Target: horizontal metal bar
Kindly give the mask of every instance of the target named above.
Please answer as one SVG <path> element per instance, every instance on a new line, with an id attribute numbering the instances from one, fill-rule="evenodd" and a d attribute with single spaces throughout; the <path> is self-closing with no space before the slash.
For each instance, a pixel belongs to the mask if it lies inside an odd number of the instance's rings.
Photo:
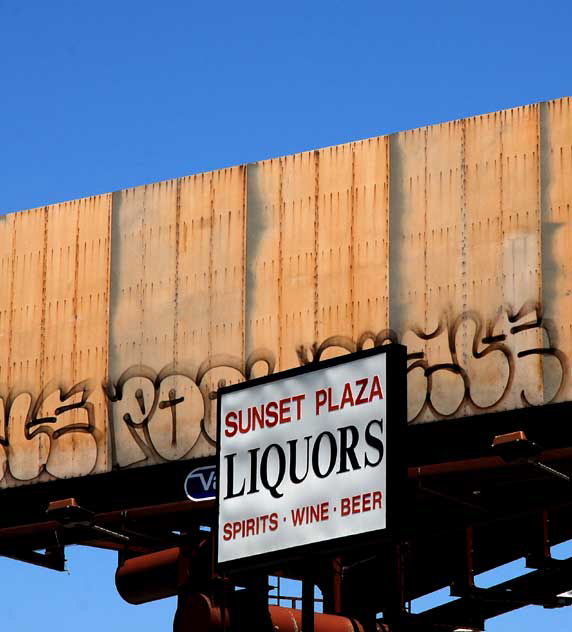
<path id="1" fill-rule="evenodd" d="M 65 563 L 66 561 L 62 551 L 61 553 L 50 552 L 42 553 L 33 550 L 27 551 L 12 550 L 10 551 L 0 551 L 0 556 L 35 565 L 41 567 L 62 572 L 65 570 Z"/>

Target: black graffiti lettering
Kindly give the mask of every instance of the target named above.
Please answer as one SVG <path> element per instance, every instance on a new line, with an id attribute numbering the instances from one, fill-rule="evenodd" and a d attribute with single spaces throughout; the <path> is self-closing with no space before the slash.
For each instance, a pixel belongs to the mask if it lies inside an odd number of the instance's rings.
<path id="1" fill-rule="evenodd" d="M 31 406 L 26 426 L 26 432 L 32 437 L 40 433 L 48 434 L 54 440 L 63 435 L 75 432 L 92 434 L 95 429 L 95 420 L 93 404 L 88 401 L 93 389 L 88 380 L 84 380 L 66 391 L 60 388 L 43 389 Z M 45 424 L 52 425 L 58 423 L 60 417 L 74 410 L 83 410 L 87 418 L 87 423 L 77 422 L 67 424 L 61 428 L 54 430 Z M 39 416 L 40 411 L 50 396 L 56 392 L 60 393 L 59 401 L 64 405 L 54 408 L 53 415 Z M 75 397 L 80 394 L 80 401 L 68 404 L 64 403 Z"/>
<path id="2" fill-rule="evenodd" d="M 172 429 L 171 444 L 176 446 L 177 440 L 177 415 L 176 406 L 184 401 L 185 397 L 176 397 L 176 389 L 169 389 L 169 399 L 159 402 L 159 408 L 162 409 L 169 408 L 171 412 L 172 420 Z"/>
<path id="3" fill-rule="evenodd" d="M 432 331 L 427 332 L 420 328 L 412 327 L 408 339 L 407 370 L 408 378 L 415 371 L 421 371 L 426 380 L 425 395 L 418 409 L 408 416 L 410 422 L 423 418 L 445 419 L 457 416 L 464 406 L 468 411 L 481 412 L 492 411 L 508 398 L 513 389 L 519 368 L 519 361 L 535 355 L 551 358 L 559 365 L 559 374 L 551 397 L 545 398 L 543 403 L 551 403 L 559 400 L 569 379 L 569 368 L 567 355 L 555 345 L 556 329 L 550 321 L 544 318 L 541 304 L 528 300 L 517 311 L 506 305 L 498 310 L 495 317 L 485 322 L 477 311 L 468 310 L 456 316 L 444 314 Z M 388 328 L 375 333 L 371 331 L 363 332 L 356 341 L 344 336 L 332 336 L 309 347 L 300 345 L 296 350 L 301 365 L 319 362 L 326 351 L 335 351 L 337 355 L 364 349 L 368 345 L 379 346 L 392 342 L 402 342 L 406 332 L 398 333 Z M 465 366 L 465 359 L 459 358 L 457 347 L 457 336 L 469 326 L 474 326 L 470 351 L 470 359 L 477 361 L 494 358 L 500 372 L 506 375 L 504 383 L 498 383 L 498 394 L 494 400 L 482 405 L 474 399 L 479 389 L 479 382 L 472 379 L 470 366 Z M 458 378 L 458 399 L 450 411 L 441 410 L 437 402 L 440 392 L 437 388 L 438 376 Z M 517 335 L 536 329 L 546 338 L 547 344 L 543 347 L 533 346 L 527 349 L 515 350 Z M 432 346 L 442 334 L 446 334 L 446 348 L 440 350 L 440 361 L 432 362 Z M 522 404 L 528 406 L 533 405 L 523 390 L 520 394 Z M 503 318 L 510 325 L 503 331 Z M 452 395 L 449 388 L 446 394 L 450 401 Z M 449 356 L 443 361 L 443 350 Z"/>

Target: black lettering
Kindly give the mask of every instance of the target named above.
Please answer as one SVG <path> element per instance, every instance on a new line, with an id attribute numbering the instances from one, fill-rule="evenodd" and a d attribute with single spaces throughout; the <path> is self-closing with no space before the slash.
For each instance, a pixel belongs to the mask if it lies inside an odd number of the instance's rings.
<path id="1" fill-rule="evenodd" d="M 300 484 L 305 480 L 308 474 L 309 470 L 310 447 L 309 446 L 312 436 L 306 436 L 304 439 L 306 443 L 306 469 L 303 477 L 299 478 L 296 471 L 297 453 L 297 446 L 298 440 L 294 439 L 287 442 L 289 446 L 289 454 L 290 458 L 289 469 L 290 480 L 295 484 Z"/>
<path id="2" fill-rule="evenodd" d="M 375 450 L 376 450 L 378 455 L 377 460 L 371 461 L 366 452 L 365 457 L 365 467 L 375 467 L 380 463 L 384 455 L 384 447 L 382 439 L 372 434 L 372 430 L 376 427 L 379 428 L 379 434 L 383 437 L 383 420 L 371 420 L 366 427 L 365 434 L 366 443 Z"/>
<path id="3" fill-rule="evenodd" d="M 257 493 L 259 490 L 257 486 L 257 482 L 258 478 L 257 474 L 258 470 L 258 458 L 257 454 L 260 448 L 255 448 L 248 451 L 250 455 L 250 479 L 251 477 L 249 490 L 247 494 Z"/>
<path id="4" fill-rule="evenodd" d="M 265 450 L 261 459 L 261 469 L 260 476 L 262 485 L 269 491 L 274 498 L 280 498 L 284 495 L 276 490 L 284 479 L 286 467 L 286 458 L 282 447 L 277 444 L 270 444 Z M 274 449 L 278 457 L 278 470 L 276 480 L 274 483 L 270 483 L 268 476 L 268 462 L 270 454 L 273 449 Z"/>
<path id="5" fill-rule="evenodd" d="M 226 499 L 238 497 L 243 495 L 245 487 L 245 482 L 243 478 L 242 486 L 239 492 L 234 493 L 234 459 L 237 455 L 237 453 L 233 453 L 225 456 L 226 461 L 227 459 L 227 492 L 225 498 Z"/>
<path id="6" fill-rule="evenodd" d="M 337 473 L 344 473 L 349 471 L 348 460 L 349 459 L 352 470 L 360 469 L 360 465 L 355 453 L 355 449 L 359 441 L 359 430 L 354 426 L 346 426 L 338 429 L 340 436 L 340 466 Z M 351 438 L 347 436 L 351 434 Z"/>
<path id="7" fill-rule="evenodd" d="M 326 431 L 317 436 L 312 453 L 312 466 L 315 474 L 320 478 L 325 478 L 330 474 L 335 466 L 337 458 L 337 445 L 334 437 L 330 432 Z M 325 473 L 320 472 L 320 445 L 324 437 L 328 437 L 330 446 L 329 455 L 330 461 L 327 469 Z"/>

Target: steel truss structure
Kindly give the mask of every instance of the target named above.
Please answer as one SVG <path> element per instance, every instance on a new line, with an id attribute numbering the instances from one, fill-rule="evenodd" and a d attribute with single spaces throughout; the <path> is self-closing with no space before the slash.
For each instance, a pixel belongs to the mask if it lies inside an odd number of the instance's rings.
<path id="1" fill-rule="evenodd" d="M 187 471 L 182 463 L 79 480 L 58 481 L 2 493 L 4 510 L 0 532 L 1 555 L 60 571 L 64 569 L 64 548 L 73 543 L 118 551 L 117 589 L 130 604 L 178 595 L 178 607 L 174 625 L 175 632 L 211 630 L 364 630 L 433 630 L 484 629 L 485 620 L 530 604 L 556 609 L 572 603 L 565 591 L 572 587 L 572 559 L 556 560 L 550 556 L 550 546 L 572 538 L 572 430 L 567 422 L 572 406 L 567 403 L 408 427 L 406 433 L 408 481 L 403 500 L 403 517 L 398 539 L 388 544 L 295 560 L 271 572 L 303 581 L 302 609 L 269 604 L 267 570 L 229 577 L 218 574 L 213 561 L 213 530 L 217 521 L 213 501 L 194 502 L 181 496 L 182 482 Z M 531 573 L 486 589 L 476 586 L 475 575 L 524 556 Z M 448 585 L 456 600 L 415 615 L 408 611 L 407 602 Z M 314 613 L 314 585 L 323 592 L 323 613 Z M 130 506 L 113 501 L 132 488 Z"/>

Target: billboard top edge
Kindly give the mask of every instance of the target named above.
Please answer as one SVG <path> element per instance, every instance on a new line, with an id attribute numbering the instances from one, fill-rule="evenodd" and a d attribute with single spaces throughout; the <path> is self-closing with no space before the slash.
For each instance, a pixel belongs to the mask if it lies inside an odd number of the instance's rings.
<path id="1" fill-rule="evenodd" d="M 234 165 L 228 165 L 198 173 L 184 175 L 164 180 L 159 180 L 112 191 L 108 191 L 69 200 L 64 200 L 26 209 L 21 209 L 3 214 L 7 217 L 31 211 L 48 210 L 51 208 L 71 203 L 90 200 L 96 198 L 128 193 L 142 188 L 172 184 L 179 180 L 212 174 L 229 170 L 245 168 L 250 165 L 257 165 L 271 162 L 284 158 L 308 155 L 318 151 L 323 151 L 350 146 L 359 143 L 385 138 L 390 138 L 399 134 L 413 133 L 459 122 L 497 114 L 501 114 L 546 104 L 552 104 L 571 100 L 572 96 L 563 96 L 553 99 L 549 99 L 528 104 L 515 106 L 511 108 L 477 114 L 465 117 L 432 123 L 424 126 L 391 132 L 375 136 L 357 139 L 343 143 L 308 149 L 291 154 L 272 156 L 255 161 Z"/>

